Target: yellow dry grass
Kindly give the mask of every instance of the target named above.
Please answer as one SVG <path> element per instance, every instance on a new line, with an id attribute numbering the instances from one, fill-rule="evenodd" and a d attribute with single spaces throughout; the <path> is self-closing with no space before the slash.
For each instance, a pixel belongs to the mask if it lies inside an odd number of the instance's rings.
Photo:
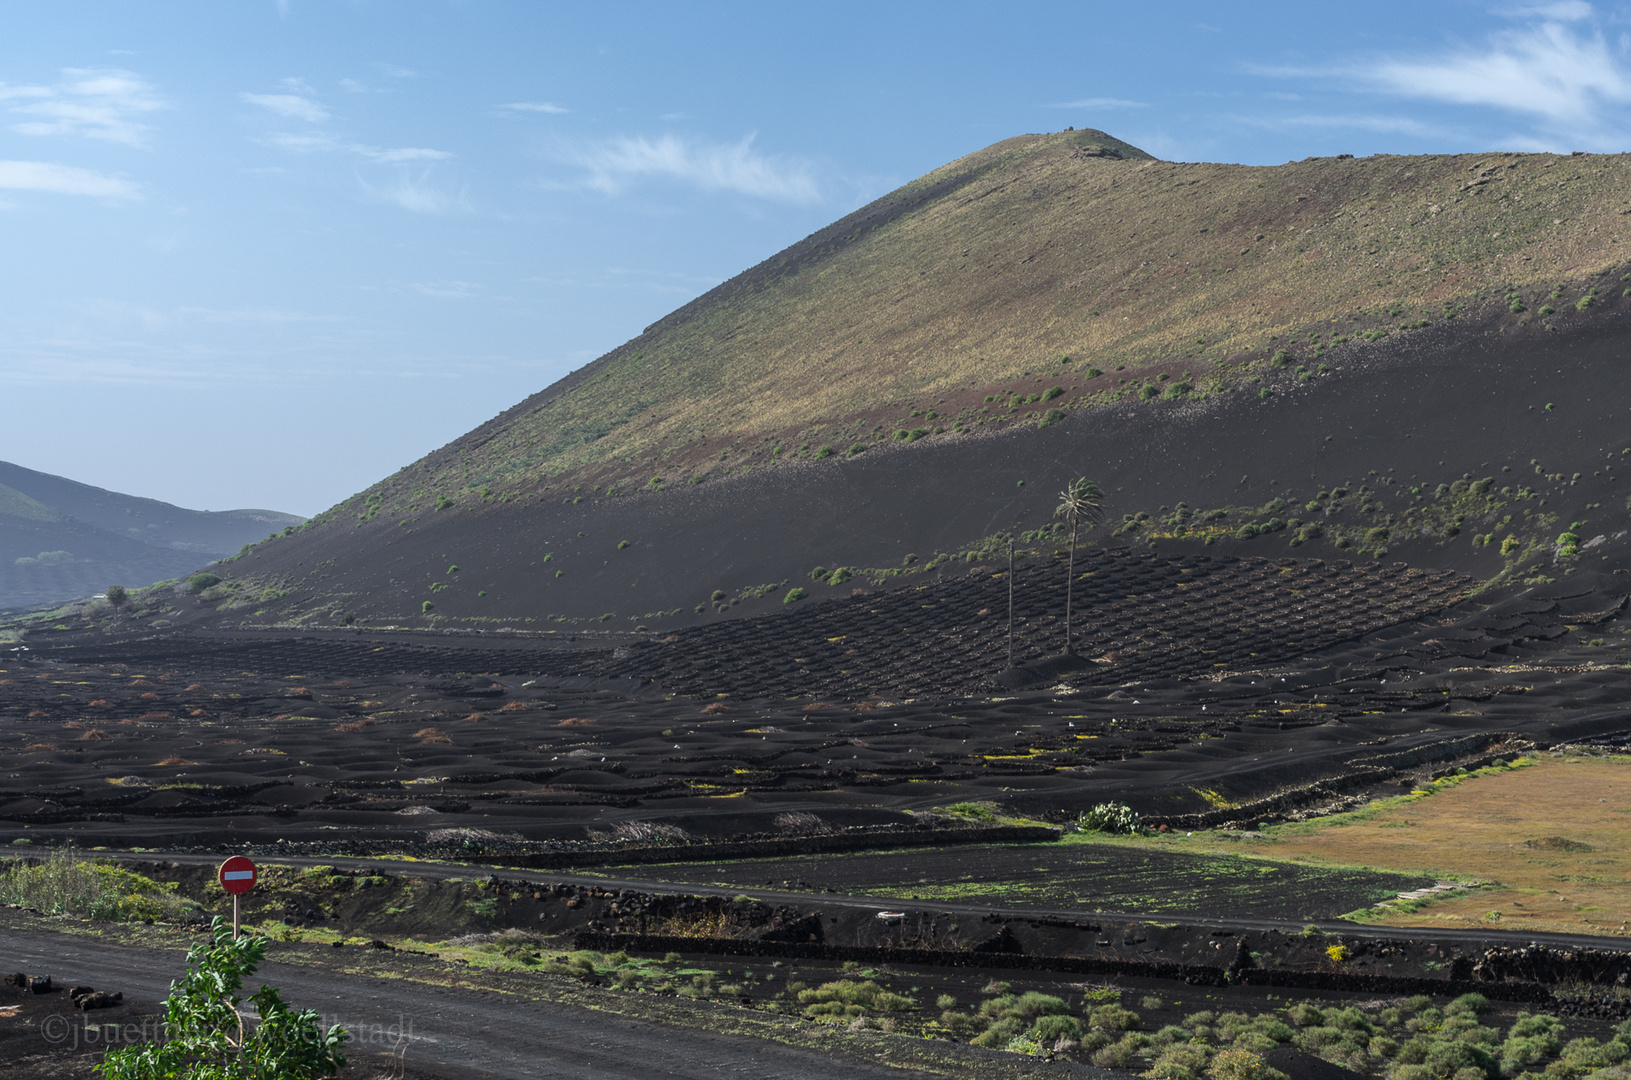
<path id="1" fill-rule="evenodd" d="M 1437 900 L 1414 912 L 1380 910 L 1376 923 L 1400 926 L 1498 927 L 1504 929 L 1619 935 L 1631 925 L 1631 758 L 1546 755 L 1519 769 L 1481 771 L 1456 783 L 1436 785 L 1433 794 L 1385 800 L 1356 813 L 1272 828 L 1266 841 L 1207 840 L 1202 846 L 1236 852 L 1247 842 L 1253 854 L 1316 864 L 1339 864 L 1431 873 L 1454 879 L 1488 881 L 1491 886 Z"/>
<path id="2" fill-rule="evenodd" d="M 768 466 L 874 437 L 874 422 L 911 427 L 950 395 L 1008 389 L 1039 373 L 1068 390 L 1065 406 L 1089 405 L 1092 395 L 1136 391 L 1140 372 L 1158 366 L 1193 372 L 1203 391 L 1225 360 L 1284 347 L 1312 367 L 1328 348 L 1358 356 L 1367 334 L 1442 323 L 1470 305 L 1504 313 L 1512 294 L 1523 301 L 1507 328 L 1537 317 L 1550 298 L 1564 326 L 1603 310 L 1620 287 L 1601 275 L 1624 263 L 1631 218 L 1623 215 L 1626 156 L 1495 153 L 1309 160 L 1271 167 L 1156 161 L 1130 148 L 1127 161 L 1094 155 L 1086 144 L 1115 142 L 1100 132 L 1074 131 L 1010 139 L 952 162 L 700 298 L 622 346 L 372 491 L 387 507 L 424 510 L 434 494 L 485 500 L 487 484 L 511 495 L 614 479 L 625 489 Z M 370 517 L 368 495 L 345 505 Z"/>

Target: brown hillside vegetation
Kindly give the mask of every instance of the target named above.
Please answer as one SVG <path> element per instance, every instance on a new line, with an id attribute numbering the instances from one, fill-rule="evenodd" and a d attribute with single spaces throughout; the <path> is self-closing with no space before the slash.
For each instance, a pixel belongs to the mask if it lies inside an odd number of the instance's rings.
<path id="1" fill-rule="evenodd" d="M 985 399 L 1039 373 L 1068 392 L 1056 405 L 1084 405 L 1141 391 L 1139 372 L 1168 369 L 1200 395 L 1230 385 L 1231 361 L 1286 348 L 1300 359 L 1347 355 L 1378 339 L 1492 307 L 1527 321 L 1549 302 L 1570 318 L 1594 277 L 1631 255 L 1631 193 L 1623 157 L 1492 154 L 1311 159 L 1273 167 L 1159 161 L 1100 132 L 1078 131 L 1009 139 L 946 165 L 842 219 L 678 310 L 627 343 L 433 455 L 409 476 L 384 483 L 353 509 L 425 510 L 438 499 L 522 495 L 540 486 L 631 490 L 837 451 L 902 430 L 928 434 L 996 423 Z M 1622 286 L 1603 281 L 1592 301 L 1600 304 Z"/>

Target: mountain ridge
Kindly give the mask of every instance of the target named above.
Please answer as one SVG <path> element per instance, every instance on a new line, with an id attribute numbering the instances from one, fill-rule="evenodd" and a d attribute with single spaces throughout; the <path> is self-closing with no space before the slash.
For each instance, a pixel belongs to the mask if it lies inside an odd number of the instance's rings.
<path id="1" fill-rule="evenodd" d="M 185 574 L 280 530 L 301 524 L 305 519 L 281 512 L 260 510 L 193 511 L 154 499 L 131 496 L 0 461 L 0 609 L 34 607 L 83 597 L 117 583 L 136 588 Z"/>

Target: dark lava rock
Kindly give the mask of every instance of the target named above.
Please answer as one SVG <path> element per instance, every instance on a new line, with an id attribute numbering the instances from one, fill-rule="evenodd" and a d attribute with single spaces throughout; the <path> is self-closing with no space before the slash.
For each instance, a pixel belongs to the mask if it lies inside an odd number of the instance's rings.
<path id="1" fill-rule="evenodd" d="M 973 946 L 971 951 L 978 953 L 990 953 L 1023 954 L 1025 950 L 1008 926 L 1004 925 L 999 933 L 988 939 Z"/>
<path id="2" fill-rule="evenodd" d="M 1271 1066 L 1285 1073 L 1296 1080 L 1363 1080 L 1363 1075 L 1289 1047 L 1281 1047 L 1264 1053 L 1264 1060 Z"/>

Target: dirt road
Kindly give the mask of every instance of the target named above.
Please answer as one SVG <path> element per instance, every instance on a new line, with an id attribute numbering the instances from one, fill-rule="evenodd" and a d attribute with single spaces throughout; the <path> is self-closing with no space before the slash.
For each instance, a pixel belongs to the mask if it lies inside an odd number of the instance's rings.
<path id="1" fill-rule="evenodd" d="M 807 1049 L 758 1038 L 663 1024 L 557 1003 L 528 1000 L 511 985 L 495 981 L 493 989 L 442 986 L 401 978 L 371 978 L 336 970 L 337 964 L 315 966 L 267 963 L 255 977 L 279 988 L 292 1005 L 320 1010 L 326 1023 L 342 1023 L 354 1033 L 348 1054 L 369 1078 L 403 1064 L 412 1079 L 480 1077 L 498 1080 L 713 1078 L 752 1080 L 898 1080 L 907 1073 L 892 1065 L 862 1060 L 853 1053 Z M 40 1052 L 59 1067 L 31 1069 L 25 1075 L 83 1075 L 60 1070 L 74 1049 L 98 1049 L 85 1027 L 134 1021 L 141 1012 L 154 1012 L 184 965 L 181 951 L 122 947 L 64 934 L 0 928 L 0 968 L 50 975 L 62 987 L 81 983 L 126 994 L 124 1009 L 78 1014 L 60 993 L 32 1000 L 22 1020 L 38 1026 L 38 1035 L 4 1041 L 13 1062 Z M 1119 1075 L 1088 1067 L 1038 1062 L 974 1048 L 910 1041 L 914 1075 L 1077 1077 Z M 815 1024 L 740 1010 L 762 1028 L 813 1031 Z M 854 1045 L 899 1060 L 902 1040 L 879 1036 Z M 686 1010 L 715 1008 L 686 1002 Z"/>

